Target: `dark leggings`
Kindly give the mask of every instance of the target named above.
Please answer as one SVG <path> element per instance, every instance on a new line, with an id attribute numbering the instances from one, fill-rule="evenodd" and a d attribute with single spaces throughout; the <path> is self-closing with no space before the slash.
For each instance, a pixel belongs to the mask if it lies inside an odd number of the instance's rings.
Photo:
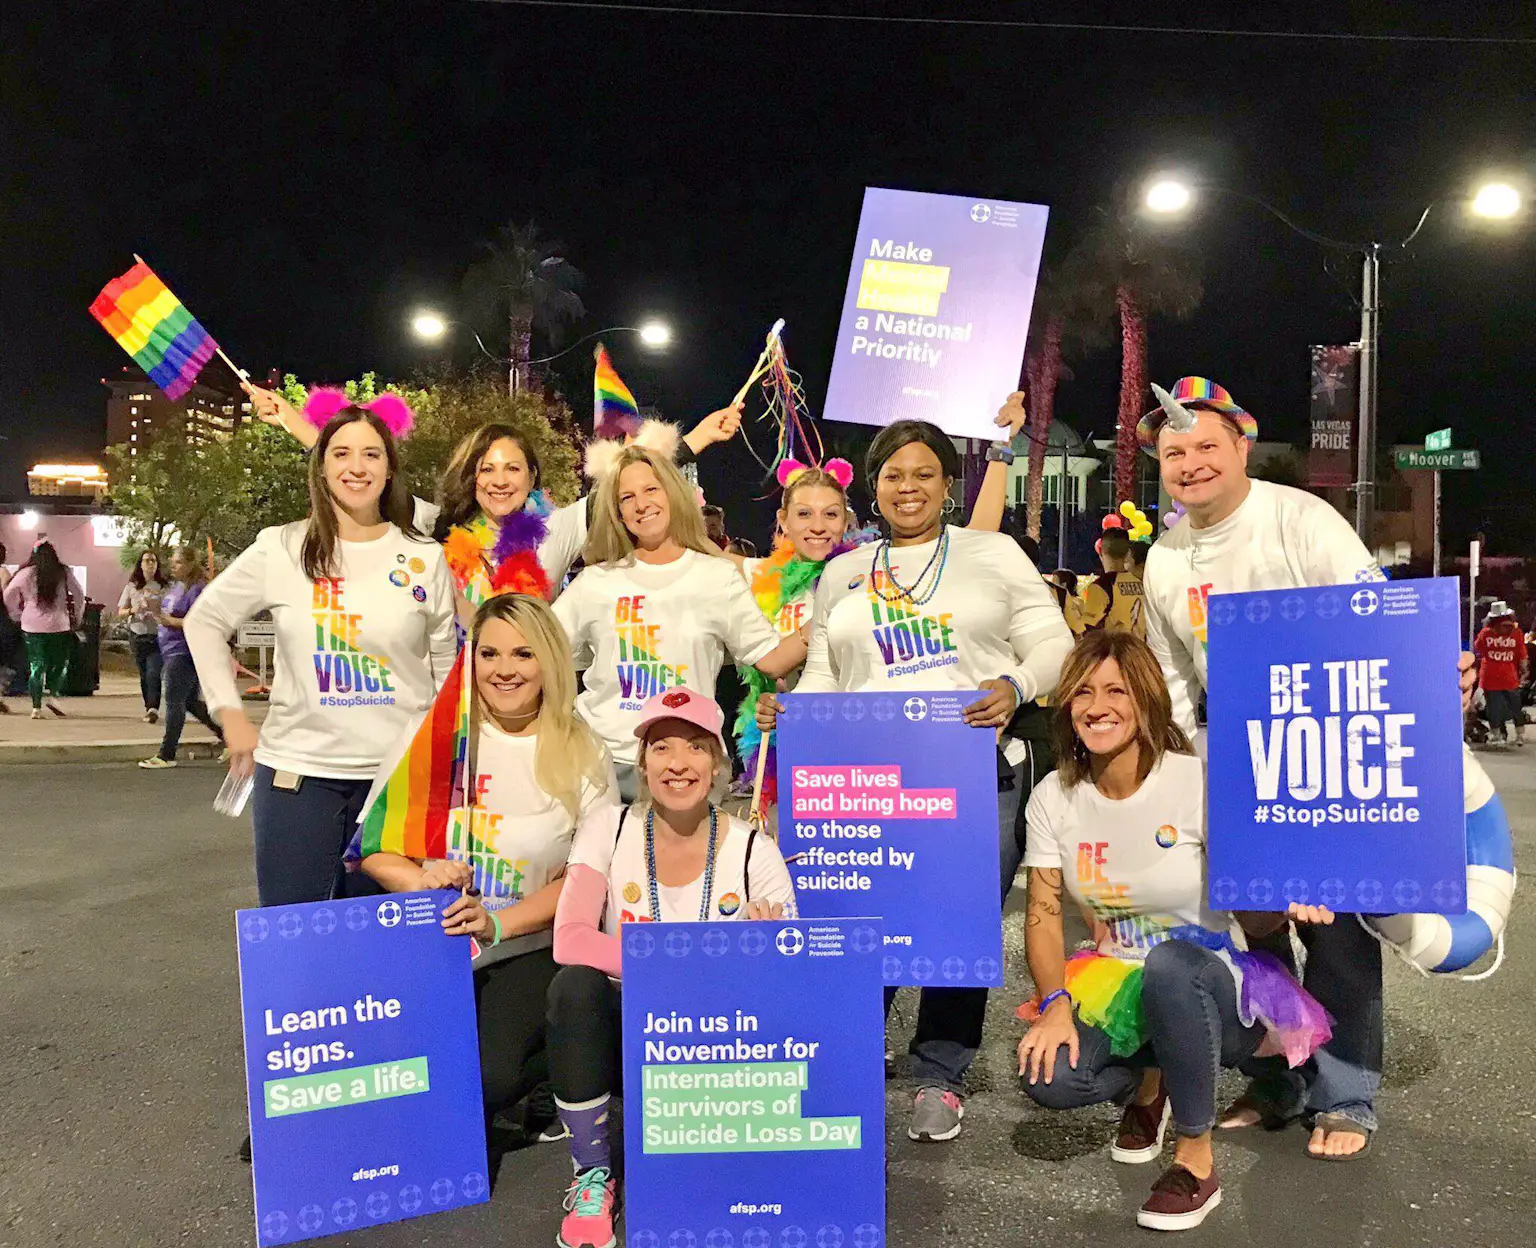
<path id="1" fill-rule="evenodd" d="M 1126 1104 L 1134 1094 L 1147 1067 L 1160 1067 L 1170 1100 L 1175 1131 L 1182 1136 L 1198 1136 L 1212 1129 L 1216 1115 L 1216 1083 L 1221 1068 L 1238 1068 L 1255 1077 L 1279 1077 L 1285 1068 L 1282 1058 L 1253 1058 L 1265 1032 L 1259 1023 L 1245 1026 L 1239 1017 L 1235 981 L 1228 966 L 1214 953 L 1191 942 L 1169 939 L 1149 950 L 1144 966 L 1141 993 L 1148 1043 L 1130 1058 L 1113 1057 L 1106 1032 L 1078 1021 L 1079 1061 L 1072 1069 L 1065 1044 L 1058 1049 L 1052 1082 L 1020 1080 L 1026 1095 L 1048 1109 L 1069 1109 L 1104 1103 Z"/>
<path id="2" fill-rule="evenodd" d="M 212 718 L 200 695 L 200 688 L 194 664 L 190 655 L 174 654 L 165 659 L 164 670 L 165 700 L 165 719 L 159 757 L 168 762 L 175 761 L 181 735 L 189 712 L 223 743 L 222 730 Z"/>
<path id="3" fill-rule="evenodd" d="M 274 783 L 277 773 L 266 765 L 256 764 L 252 796 L 255 860 L 259 900 L 262 906 L 320 901 L 342 896 L 379 895 L 383 890 L 361 872 L 348 873 L 343 869 L 342 856 L 353 835 L 372 781 L 300 776 L 297 789 L 278 789 Z"/>
<path id="4" fill-rule="evenodd" d="M 487 1119 L 526 1096 L 540 1079 L 542 1064 L 534 1060 L 544 1048 L 546 1003 L 550 987 L 558 970 L 549 947 L 511 956 L 474 972 L 483 1096 Z"/>
<path id="5" fill-rule="evenodd" d="M 132 653 L 139 676 L 142 700 L 146 711 L 159 709 L 161 704 L 163 664 L 155 633 L 145 634 L 133 633 L 131 637 Z"/>
<path id="6" fill-rule="evenodd" d="M 580 1104 L 620 1090 L 622 1079 L 620 989 L 603 972 L 588 966 L 572 965 L 559 968 L 548 989 L 546 1029 L 550 1082 L 556 1098 L 568 1104 Z"/>

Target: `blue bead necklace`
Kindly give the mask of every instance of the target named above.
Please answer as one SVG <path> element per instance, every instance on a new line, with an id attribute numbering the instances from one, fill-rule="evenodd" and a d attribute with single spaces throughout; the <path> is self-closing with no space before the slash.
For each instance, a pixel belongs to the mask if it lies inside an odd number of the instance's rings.
<path id="1" fill-rule="evenodd" d="M 875 591 L 882 600 L 891 605 L 909 604 L 915 607 L 925 605 L 936 593 L 946 566 L 950 540 L 949 527 L 944 525 L 933 554 L 916 580 L 910 588 L 902 586 L 892 570 L 890 563 L 891 542 L 888 538 L 882 542 L 877 558 L 885 578 L 897 591 L 893 597 L 876 582 Z M 934 576 L 927 589 L 919 597 L 918 592 L 932 571 Z M 870 580 L 875 581 L 873 566 Z"/>
<path id="2" fill-rule="evenodd" d="M 660 902 L 655 855 L 654 820 L 654 806 L 647 811 L 645 830 L 645 846 L 651 921 L 661 922 Z M 717 808 L 711 803 L 709 810 L 709 837 L 703 879 L 703 889 L 699 917 L 700 922 L 708 921 L 712 897 L 717 841 Z"/>

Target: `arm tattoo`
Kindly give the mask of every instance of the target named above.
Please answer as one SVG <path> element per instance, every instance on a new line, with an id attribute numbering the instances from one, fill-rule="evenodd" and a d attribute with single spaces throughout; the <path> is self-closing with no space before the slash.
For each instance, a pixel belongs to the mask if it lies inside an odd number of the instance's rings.
<path id="1" fill-rule="evenodd" d="M 1059 868 L 1034 868 L 1032 872 L 1027 904 L 1027 927 L 1036 927 L 1048 916 L 1059 919 L 1062 912 L 1060 896 L 1063 875 Z"/>

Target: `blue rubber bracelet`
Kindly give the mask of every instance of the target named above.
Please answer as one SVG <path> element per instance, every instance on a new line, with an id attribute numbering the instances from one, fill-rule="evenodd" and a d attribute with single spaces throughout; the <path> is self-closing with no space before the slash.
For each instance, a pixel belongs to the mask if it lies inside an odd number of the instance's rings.
<path id="1" fill-rule="evenodd" d="M 1024 695 L 1023 688 L 1019 681 L 1012 676 L 1005 674 L 1002 678 L 1014 689 L 1018 705 L 1022 706 L 1027 700 Z"/>
<path id="2" fill-rule="evenodd" d="M 1038 1015 L 1042 1017 L 1049 1006 L 1060 998 L 1066 998 L 1070 1003 L 1072 999 L 1069 991 L 1065 988 L 1061 988 L 1047 995 L 1041 1002 L 1038 1008 Z"/>

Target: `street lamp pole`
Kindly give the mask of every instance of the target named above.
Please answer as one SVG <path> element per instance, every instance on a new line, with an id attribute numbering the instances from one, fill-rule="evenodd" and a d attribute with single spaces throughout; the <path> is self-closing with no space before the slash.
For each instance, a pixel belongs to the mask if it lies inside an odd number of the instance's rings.
<path id="1" fill-rule="evenodd" d="M 1355 519 L 1355 531 L 1367 548 L 1371 550 L 1375 505 L 1375 474 L 1377 441 L 1377 384 L 1380 336 L 1380 245 L 1373 243 L 1365 251 L 1363 261 L 1361 314 L 1361 335 L 1359 353 L 1359 387 Z"/>

